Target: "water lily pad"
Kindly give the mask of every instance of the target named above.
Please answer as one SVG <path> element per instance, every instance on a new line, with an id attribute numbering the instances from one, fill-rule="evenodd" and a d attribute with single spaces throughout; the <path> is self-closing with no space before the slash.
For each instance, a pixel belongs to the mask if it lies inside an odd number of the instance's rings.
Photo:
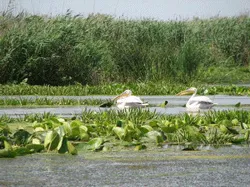
<path id="1" fill-rule="evenodd" d="M 4 141 L 4 149 L 1 149 L 0 152 L 0 158 L 13 158 L 17 155 L 15 151 L 13 149 L 11 145 L 6 141 Z"/>
<path id="2" fill-rule="evenodd" d="M 27 148 L 25 147 L 18 147 L 13 150 L 15 151 L 17 156 L 21 156 L 33 153 Z"/>
<path id="3" fill-rule="evenodd" d="M 119 127 L 114 127 L 113 129 L 114 133 L 118 136 L 120 140 L 123 140 L 125 136 L 125 130 L 123 128 Z"/>
<path id="4" fill-rule="evenodd" d="M 23 129 L 19 129 L 19 130 L 15 132 L 13 136 L 15 140 L 15 144 L 20 145 L 26 144 L 28 140 L 28 139 L 31 135 L 29 132 Z"/>
<path id="5" fill-rule="evenodd" d="M 143 150 L 147 148 L 146 145 L 138 145 L 133 149 L 136 151 Z"/>
<path id="6" fill-rule="evenodd" d="M 68 142 L 67 138 L 63 137 L 61 140 L 60 146 L 57 147 L 59 153 L 65 153 L 69 151 L 68 149 L 67 140 Z"/>
<path id="7" fill-rule="evenodd" d="M 149 125 L 144 125 L 140 127 L 140 129 L 143 133 L 144 134 L 145 134 L 150 131 L 151 131 L 155 130 Z"/>
<path id="8" fill-rule="evenodd" d="M 97 150 L 103 147 L 103 144 L 104 142 L 102 138 L 95 138 L 91 140 L 88 142 L 88 149 L 95 150 Z"/>
<path id="9" fill-rule="evenodd" d="M 3 149 L 1 150 L 0 151 L 0 158 L 15 158 L 13 157 L 17 156 L 16 152 L 12 150 L 9 150 Z"/>
<path id="10" fill-rule="evenodd" d="M 147 133 L 146 136 L 150 139 L 154 141 L 158 144 L 162 142 L 163 142 L 163 138 L 160 132 L 156 131 L 151 131 Z"/>
<path id="11" fill-rule="evenodd" d="M 73 155 L 77 155 L 77 149 L 70 143 L 72 142 L 67 141 L 67 144 L 68 152 Z"/>
<path id="12" fill-rule="evenodd" d="M 28 144 L 25 146 L 30 152 L 34 153 L 37 152 L 42 152 L 40 151 L 44 150 L 44 145 L 40 144 Z"/>
<path id="13" fill-rule="evenodd" d="M 46 136 L 45 139 L 44 143 L 44 147 L 48 149 L 48 150 L 52 150 L 56 149 L 59 143 L 60 139 L 60 138 L 59 134 L 55 131 L 49 131 Z"/>
<path id="14" fill-rule="evenodd" d="M 11 144 L 6 141 L 4 141 L 4 149 L 7 150 L 12 150 L 12 148 Z"/>

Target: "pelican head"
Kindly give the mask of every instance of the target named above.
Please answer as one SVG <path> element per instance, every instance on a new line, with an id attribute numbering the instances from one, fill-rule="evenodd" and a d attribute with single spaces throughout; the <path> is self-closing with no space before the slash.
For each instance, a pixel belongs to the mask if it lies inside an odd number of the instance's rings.
<path id="1" fill-rule="evenodd" d="M 190 88 L 189 88 L 186 90 L 182 91 L 175 95 L 180 96 L 193 94 L 197 92 L 197 88 L 193 87 Z"/>
<path id="2" fill-rule="evenodd" d="M 132 95 L 132 91 L 130 90 L 125 90 L 124 92 L 112 99 L 113 100 L 115 101 L 119 99 L 128 97 Z"/>

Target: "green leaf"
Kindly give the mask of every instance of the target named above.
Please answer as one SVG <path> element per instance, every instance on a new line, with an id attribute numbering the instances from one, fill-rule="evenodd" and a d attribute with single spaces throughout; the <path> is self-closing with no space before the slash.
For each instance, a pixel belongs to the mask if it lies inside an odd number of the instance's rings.
<path id="1" fill-rule="evenodd" d="M 65 153 L 69 151 L 68 148 L 67 142 L 68 142 L 67 138 L 65 137 L 63 137 L 62 140 L 60 148 L 58 150 L 59 153 Z"/>
<path id="2" fill-rule="evenodd" d="M 78 120 L 75 120 L 71 122 L 70 125 L 73 129 L 73 127 L 78 127 L 84 124 L 82 122 Z"/>
<path id="3" fill-rule="evenodd" d="M 40 127 L 37 127 L 33 130 L 36 132 L 40 132 L 45 131 L 44 128 Z"/>
<path id="4" fill-rule="evenodd" d="M 245 139 L 248 143 L 250 136 L 250 130 L 249 128 L 245 134 Z"/>
<path id="5" fill-rule="evenodd" d="M 30 152 L 34 153 L 37 152 L 42 152 L 40 151 L 44 150 L 44 145 L 40 144 L 28 144 L 25 146 Z"/>
<path id="6" fill-rule="evenodd" d="M 17 155 L 15 151 L 11 150 L 2 149 L 1 151 L 0 149 L 0 158 L 13 158 Z"/>
<path id="7" fill-rule="evenodd" d="M 102 138 L 95 138 L 91 140 L 88 142 L 89 147 L 88 148 L 92 150 L 100 150 L 98 149 L 102 148 L 104 142 Z"/>
<path id="8" fill-rule="evenodd" d="M 232 127 L 227 127 L 228 131 L 233 134 L 239 134 L 239 132 L 235 129 Z"/>
<path id="9" fill-rule="evenodd" d="M 123 128 L 119 127 L 114 127 L 113 129 L 114 133 L 118 136 L 120 140 L 123 140 L 125 136 L 125 130 Z"/>
<path id="10" fill-rule="evenodd" d="M 66 135 L 70 135 L 72 133 L 72 129 L 69 123 L 64 123 L 63 125 L 64 131 Z"/>
<path id="11" fill-rule="evenodd" d="M 150 131 L 151 131 L 155 130 L 149 125 L 144 125 L 140 127 L 140 129 L 143 133 L 144 134 L 145 134 Z"/>
<path id="12" fill-rule="evenodd" d="M 136 151 L 143 150 L 147 148 L 146 145 L 138 145 L 133 149 Z"/>
<path id="13" fill-rule="evenodd" d="M 69 153 L 73 155 L 77 155 L 77 150 L 68 140 L 67 142 L 67 146 Z"/>
<path id="14" fill-rule="evenodd" d="M 151 131 L 147 133 L 146 136 L 150 139 L 154 141 L 158 144 L 162 142 L 163 142 L 163 138 L 160 132 L 156 131 Z"/>
<path id="15" fill-rule="evenodd" d="M 62 126 L 60 126 L 54 129 L 58 132 L 58 133 L 60 137 L 63 137 L 65 134 L 64 127 Z"/>
<path id="16" fill-rule="evenodd" d="M 166 133 L 174 133 L 178 128 L 173 124 L 169 124 L 171 125 L 163 126 L 162 125 L 161 130 Z"/>
<path id="17" fill-rule="evenodd" d="M 63 126 L 60 126 L 57 128 L 56 129 L 60 137 L 59 144 L 58 142 L 57 150 L 59 150 L 61 148 L 63 140 L 65 135 L 64 128 Z"/>
<path id="18" fill-rule="evenodd" d="M 247 124 L 245 123 L 241 123 L 241 128 L 244 129 L 248 129 L 249 128 Z"/>
<path id="19" fill-rule="evenodd" d="M 85 141 L 89 140 L 89 136 L 87 132 L 88 130 L 88 128 L 86 126 L 82 125 L 79 127 L 79 135 L 81 140 L 85 140 Z"/>
<path id="20" fill-rule="evenodd" d="M 236 125 L 240 124 L 239 123 L 238 119 L 233 119 L 232 122 L 232 124 L 236 126 Z"/>
<path id="21" fill-rule="evenodd" d="M 118 120 L 116 126 L 118 127 L 122 127 L 124 122 L 123 120 Z"/>
<path id="22" fill-rule="evenodd" d="M 19 129 L 19 130 L 15 132 L 13 136 L 14 138 L 15 144 L 19 145 L 23 145 L 27 143 L 28 139 L 31 135 L 30 133 L 23 129 Z"/>
<path id="23" fill-rule="evenodd" d="M 246 141 L 245 137 L 239 136 L 240 137 L 235 137 L 232 139 L 232 143 L 237 144 L 239 144 Z"/>
<path id="24" fill-rule="evenodd" d="M 17 147 L 13 150 L 15 151 L 17 156 L 21 156 L 33 153 L 31 151 L 25 147 Z"/>
<path id="25" fill-rule="evenodd" d="M 52 130 L 54 131 L 49 131 L 46 136 L 45 139 L 44 143 L 44 147 L 48 150 L 53 150 L 57 148 L 60 140 L 60 136 L 59 135 L 56 131 Z"/>
<path id="26" fill-rule="evenodd" d="M 32 142 L 31 140 L 32 144 L 41 144 L 43 142 L 38 138 L 32 138 Z"/>
<path id="27" fill-rule="evenodd" d="M 7 136 L 10 132 L 11 134 L 9 126 L 5 124 L 1 124 L 0 122 L 0 134 L 5 135 L 3 136 Z"/>
<path id="28" fill-rule="evenodd" d="M 158 106 L 164 108 L 167 106 L 168 102 L 169 101 L 165 101 Z"/>
<path id="29" fill-rule="evenodd" d="M 4 141 L 4 149 L 7 150 L 13 150 L 11 145 L 6 141 Z"/>
<path id="30" fill-rule="evenodd" d="M 221 131 L 221 132 L 225 133 L 229 133 L 228 128 L 224 125 L 220 125 L 219 127 Z"/>
<path id="31" fill-rule="evenodd" d="M 80 131 L 79 126 L 76 126 L 72 127 L 71 131 L 72 130 L 70 135 L 68 137 L 69 139 L 74 140 L 78 139 L 80 135 Z"/>

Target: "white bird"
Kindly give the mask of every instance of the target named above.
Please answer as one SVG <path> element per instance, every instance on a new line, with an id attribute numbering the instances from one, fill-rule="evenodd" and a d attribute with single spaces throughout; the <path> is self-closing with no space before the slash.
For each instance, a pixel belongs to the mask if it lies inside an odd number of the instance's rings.
<path id="1" fill-rule="evenodd" d="M 205 96 L 195 96 L 197 92 L 197 88 L 192 87 L 184 91 L 182 91 L 176 95 L 186 95 L 191 93 L 193 94 L 186 104 L 186 107 L 189 109 L 197 110 L 202 109 L 210 109 L 215 105 L 217 105 L 217 103 L 215 103 L 209 98 Z"/>
<path id="2" fill-rule="evenodd" d="M 132 91 L 130 90 L 125 90 L 125 91 L 116 97 L 111 100 L 116 101 L 116 104 L 119 109 L 134 108 L 136 108 L 148 106 L 148 103 L 143 103 L 143 102 L 139 97 L 133 96 L 132 95 Z"/>

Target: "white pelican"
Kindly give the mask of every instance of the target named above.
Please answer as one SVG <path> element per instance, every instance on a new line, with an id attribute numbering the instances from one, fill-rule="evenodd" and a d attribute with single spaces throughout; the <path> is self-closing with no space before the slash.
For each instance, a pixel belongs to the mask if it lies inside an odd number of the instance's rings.
<path id="1" fill-rule="evenodd" d="M 205 96 L 195 96 L 197 92 L 197 88 L 192 87 L 184 91 L 182 91 L 176 95 L 187 95 L 191 93 L 193 94 L 186 104 L 186 107 L 189 109 L 199 110 L 200 109 L 209 109 L 213 107 L 215 105 L 217 105 L 217 103 L 215 103 L 209 98 Z"/>
<path id="2" fill-rule="evenodd" d="M 143 102 L 139 97 L 133 96 L 132 95 L 132 91 L 130 90 L 125 90 L 125 91 L 116 97 L 111 100 L 116 101 L 116 104 L 119 109 L 133 108 L 144 107 L 148 105 L 148 103 L 143 103 Z"/>

